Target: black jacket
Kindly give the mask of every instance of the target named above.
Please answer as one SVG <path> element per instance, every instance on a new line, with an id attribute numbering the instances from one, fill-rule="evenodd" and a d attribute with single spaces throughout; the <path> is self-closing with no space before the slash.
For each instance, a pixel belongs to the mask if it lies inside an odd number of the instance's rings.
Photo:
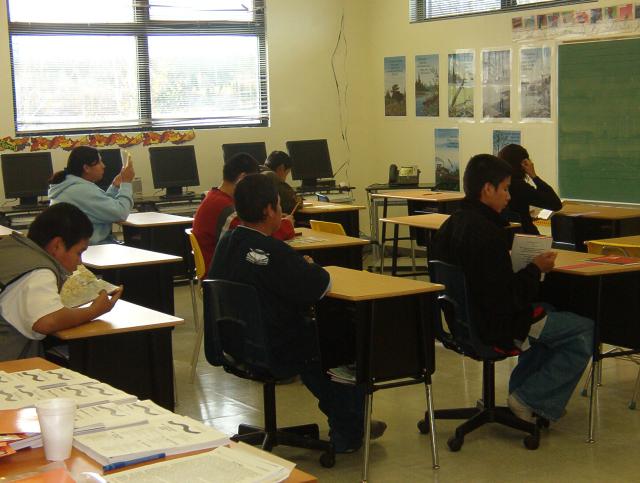
<path id="1" fill-rule="evenodd" d="M 540 271 L 533 263 L 516 273 L 513 272 L 509 251 L 508 233 L 505 227 L 507 223 L 500 215 L 482 203 L 465 199 L 462 204 L 462 209 L 451 216 L 442 226 L 435 236 L 432 251 L 433 258 L 461 267 L 465 273 L 471 297 L 471 302 L 479 319 L 481 337 L 484 343 L 507 349 L 513 348 L 513 339 L 524 340 L 533 321 L 531 303 L 537 298 L 540 284 Z"/>
<path id="2" fill-rule="evenodd" d="M 538 228 L 534 225 L 530 213 L 530 206 L 557 211 L 562 208 L 562 202 L 557 195 L 551 186 L 545 183 L 541 178 L 537 177 L 532 179 L 536 187 L 532 186 L 523 179 L 518 179 L 512 178 L 511 184 L 509 190 L 511 195 L 511 199 L 503 215 L 510 221 L 522 223 L 522 232 L 528 234 L 539 234 Z"/>

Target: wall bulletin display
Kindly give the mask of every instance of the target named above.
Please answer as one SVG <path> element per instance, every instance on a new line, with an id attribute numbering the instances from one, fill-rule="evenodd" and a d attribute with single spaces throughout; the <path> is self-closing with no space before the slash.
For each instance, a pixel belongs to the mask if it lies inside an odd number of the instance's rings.
<path id="1" fill-rule="evenodd" d="M 435 167 L 436 171 L 435 176 L 436 189 L 459 191 L 460 187 L 459 148 L 459 129 L 435 129 Z"/>
<path id="2" fill-rule="evenodd" d="M 520 116 L 523 121 L 532 120 L 550 120 L 551 114 L 551 47 L 522 47 L 520 51 Z"/>
<path id="3" fill-rule="evenodd" d="M 466 119 L 473 122 L 474 114 L 474 93 L 475 73 L 474 50 L 461 51 L 448 55 L 448 117 Z"/>
<path id="4" fill-rule="evenodd" d="M 415 91 L 416 113 L 417 117 L 439 117 L 439 55 L 435 55 L 417 55 L 415 58 Z"/>
<path id="5" fill-rule="evenodd" d="M 394 57 L 385 57 L 384 62 L 385 116 L 406 116 L 406 63 L 404 55 Z"/>
<path id="6" fill-rule="evenodd" d="M 511 50 L 508 49 L 504 50 L 482 50 L 482 99 L 483 119 L 487 120 L 492 119 L 507 119 L 511 117 Z"/>

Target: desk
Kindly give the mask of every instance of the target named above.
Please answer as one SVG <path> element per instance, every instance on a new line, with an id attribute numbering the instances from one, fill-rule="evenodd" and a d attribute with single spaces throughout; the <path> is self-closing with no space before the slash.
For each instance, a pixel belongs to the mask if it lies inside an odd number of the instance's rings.
<path id="1" fill-rule="evenodd" d="M 192 226 L 193 218 L 157 212 L 143 212 L 129 215 L 126 221 L 121 222 L 125 244 L 133 247 L 165 253 L 181 257 L 184 261 L 173 266 L 173 274 L 186 278 L 188 271 L 186 264 L 190 250 L 184 231 Z"/>
<path id="2" fill-rule="evenodd" d="M 173 373 L 173 359 L 171 334 L 173 327 L 185 323 L 182 319 L 121 300 L 119 300 L 110 312 L 91 322 L 73 328 L 60 331 L 52 334 L 58 339 L 69 345 L 69 368 L 112 385 L 141 399 L 150 398 L 163 407 L 173 410 L 174 400 Z"/>
<path id="3" fill-rule="evenodd" d="M 397 278 L 339 267 L 325 267 L 331 276 L 332 286 L 326 297 L 318 303 L 318 326 L 322 327 L 325 322 L 330 322 L 324 317 L 323 303 L 341 304 L 346 312 L 354 314 L 356 330 L 356 383 L 365 385 L 366 391 L 364 462 L 362 481 L 367 481 L 368 471 L 370 422 L 373 394 L 376 390 L 414 384 L 424 383 L 427 396 L 427 408 L 433 425 L 433 413 L 431 393 L 431 376 L 435 370 L 434 318 L 438 309 L 436 296 L 445 288 L 441 285 Z M 438 459 L 434 429 L 431 433 L 431 449 L 434 468 L 438 466 Z"/>
<path id="4" fill-rule="evenodd" d="M 612 252 L 614 254 L 622 254 L 626 256 L 640 257 L 640 235 L 631 236 L 587 241 L 587 248 L 589 253 L 600 254 Z"/>
<path id="5" fill-rule="evenodd" d="M 640 209 L 636 208 L 605 206 L 600 205 L 570 202 L 565 202 L 562 209 L 554 214 L 551 218 L 551 225 L 554 247 L 570 249 L 578 251 L 586 251 L 585 241 L 590 240 L 640 234 Z"/>
<path id="6" fill-rule="evenodd" d="M 2 238 L 10 235 L 15 231 L 10 228 L 0 225 L 0 238 Z"/>
<path id="7" fill-rule="evenodd" d="M 608 357 L 633 354 L 640 352 L 640 325 L 637 318 L 640 313 L 640 264 L 620 265 L 596 263 L 587 263 L 586 260 L 598 257 L 599 255 L 559 250 L 554 270 L 546 275 L 541 297 L 561 310 L 568 310 L 595 320 L 595 330 L 593 360 L 593 372 L 597 375 L 601 359 Z M 597 376 L 591 379 L 591 397 L 590 401 L 588 441 L 594 443 L 594 430 L 597 411 Z M 629 351 L 617 352 L 613 355 L 601 354 L 599 346 L 603 343 L 633 348 Z"/>
<path id="8" fill-rule="evenodd" d="M 173 265 L 182 261 L 181 257 L 116 244 L 90 245 L 82 257 L 84 265 L 111 283 L 124 286 L 123 299 L 166 313 L 174 314 Z"/>
<path id="9" fill-rule="evenodd" d="M 21 229 L 28 228 L 31 223 L 36 216 L 50 206 L 48 200 L 47 202 L 32 206 L 27 207 L 18 205 L 0 207 L 0 224 L 6 225 L 15 229 Z"/>
<path id="10" fill-rule="evenodd" d="M 353 237 L 359 237 L 360 230 L 359 219 L 359 211 L 365 209 L 365 206 L 358 205 L 344 204 L 315 201 L 311 206 L 304 206 L 297 210 L 294 216 L 296 223 L 308 226 L 310 219 L 340 223 L 343 227 L 347 235 Z"/>
<path id="11" fill-rule="evenodd" d="M 50 464 L 45 457 L 43 448 L 31 449 L 33 448 L 21 450 L 10 456 L 4 457 L 1 462 L 2 476 L 8 477 L 36 470 L 41 467 Z M 91 471 L 103 475 L 102 466 L 74 447 L 70 457 L 65 462 L 68 471 L 77 476 L 80 472 Z M 13 372 L 34 369 L 50 370 L 60 367 L 41 358 L 32 358 L 0 363 L 0 371 Z M 286 482 L 289 483 L 311 483 L 318 482 L 316 478 L 295 468 Z M 0 411 L 0 416 L 15 419 L 17 411 Z M 186 455 L 176 455 L 166 459 L 178 458 Z M 154 464 L 160 460 L 145 464 Z M 131 469 L 142 465 L 126 468 Z M 189 453 L 194 454 L 199 452 Z"/>
<path id="12" fill-rule="evenodd" d="M 311 256 L 315 262 L 322 266 L 333 265 L 362 270 L 362 252 L 363 246 L 367 245 L 371 242 L 365 239 L 357 238 L 330 233 L 312 230 L 308 228 L 297 228 L 295 232 L 301 232 L 302 236 L 298 236 L 286 242 L 295 250 Z M 310 237 L 318 240 L 316 241 L 308 241 Z"/>

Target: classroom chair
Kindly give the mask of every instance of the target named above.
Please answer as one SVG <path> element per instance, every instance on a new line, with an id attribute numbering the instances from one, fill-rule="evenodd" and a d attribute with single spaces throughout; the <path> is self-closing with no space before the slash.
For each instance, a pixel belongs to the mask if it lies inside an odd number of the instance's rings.
<path id="1" fill-rule="evenodd" d="M 443 326 L 440 314 L 436 320 L 435 335 L 442 343 L 444 347 L 477 361 L 481 361 L 483 366 L 483 384 L 482 397 L 474 408 L 439 409 L 435 410 L 435 419 L 467 419 L 464 423 L 457 427 L 454 434 L 447 442 L 449 449 L 454 452 L 459 451 L 463 445 L 465 436 L 485 424 L 493 422 L 529 433 L 523 440 L 526 449 L 534 450 L 539 447 L 539 425 L 547 425 L 548 421 L 540 419 L 538 424 L 524 421 L 514 415 L 509 408 L 495 405 L 495 362 L 503 360 L 510 356 L 482 342 L 478 333 L 477 320 L 469 302 L 470 298 L 467 289 L 465 276 L 460 268 L 440 261 L 429 261 L 429 268 L 431 282 L 444 284 L 446 288 L 444 294 L 438 297 L 441 310 L 444 314 L 448 329 Z M 421 433 L 428 433 L 430 429 L 426 417 L 417 424 Z"/>
<path id="2" fill-rule="evenodd" d="M 190 381 L 193 383 L 195 376 L 196 369 L 203 337 L 203 327 L 200 323 L 197 303 L 196 298 L 196 284 L 198 296 L 202 299 L 202 291 L 201 282 L 205 276 L 205 262 L 197 239 L 190 228 L 184 230 L 187 237 L 188 237 L 191 248 L 192 258 L 189 269 L 190 273 L 189 282 L 190 286 L 193 315 L 196 332 L 196 339 L 192 355 L 191 364 Z"/>
<path id="3" fill-rule="evenodd" d="M 317 220 L 309 220 L 310 226 L 312 230 L 326 232 L 346 236 L 346 233 L 342 224 L 334 222 L 323 221 Z"/>
<path id="4" fill-rule="evenodd" d="M 243 424 L 239 424 L 238 433 L 231 439 L 254 445 L 260 444 L 263 450 L 270 451 L 273 447 L 280 445 L 319 450 L 323 451 L 319 462 L 325 467 L 332 467 L 335 463 L 335 455 L 333 445 L 329 442 L 319 440 L 319 429 L 317 423 L 291 427 L 278 428 L 276 420 L 276 409 L 275 388 L 276 384 L 297 374 L 299 368 L 281 367 L 275 363 L 274 352 L 270 342 L 270 337 L 261 319 L 260 303 L 255 288 L 249 285 L 221 280 L 204 280 L 202 284 L 204 301 L 204 345 L 207 361 L 214 366 L 222 366 L 226 372 L 245 379 L 261 382 L 263 387 L 264 428 Z M 317 333 L 314 327 L 308 332 L 317 339 Z M 317 357 L 319 358 L 319 348 L 316 339 Z"/>

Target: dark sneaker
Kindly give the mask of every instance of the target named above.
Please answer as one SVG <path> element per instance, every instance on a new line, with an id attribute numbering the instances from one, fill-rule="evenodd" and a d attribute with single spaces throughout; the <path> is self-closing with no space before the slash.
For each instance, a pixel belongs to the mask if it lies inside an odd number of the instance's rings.
<path id="1" fill-rule="evenodd" d="M 387 424 L 385 422 L 378 420 L 371 420 L 370 427 L 370 439 L 373 440 L 377 439 L 383 436 L 384 433 L 387 428 Z"/>
<path id="2" fill-rule="evenodd" d="M 362 440 L 355 442 L 348 442 L 340 440 L 332 439 L 332 443 L 334 444 L 334 449 L 336 454 L 346 454 L 353 453 L 360 449 L 362 445 Z"/>

